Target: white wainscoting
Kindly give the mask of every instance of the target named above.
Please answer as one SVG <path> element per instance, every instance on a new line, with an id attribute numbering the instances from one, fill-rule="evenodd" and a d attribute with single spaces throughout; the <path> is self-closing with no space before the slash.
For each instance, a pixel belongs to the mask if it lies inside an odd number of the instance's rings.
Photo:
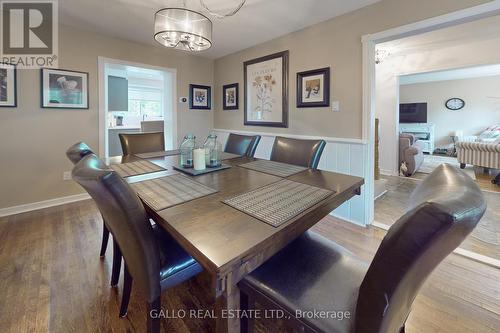
<path id="1" fill-rule="evenodd" d="M 220 129 L 214 129 L 214 132 L 218 135 L 220 142 L 224 145 L 230 132 L 233 133 L 247 135 L 261 135 L 262 138 L 257 148 L 255 157 L 265 159 L 269 159 L 274 140 L 277 135 L 301 139 L 324 139 L 327 143 L 319 164 L 319 169 L 329 171 L 362 177 L 366 180 L 366 162 L 368 154 L 368 144 L 359 139 L 351 139 L 293 135 L 286 135 L 271 133 L 266 133 Z M 369 201 L 366 196 L 365 185 L 361 188 L 361 195 L 353 198 L 332 212 L 332 215 L 353 223 L 364 226 L 371 223 L 369 216 Z"/>

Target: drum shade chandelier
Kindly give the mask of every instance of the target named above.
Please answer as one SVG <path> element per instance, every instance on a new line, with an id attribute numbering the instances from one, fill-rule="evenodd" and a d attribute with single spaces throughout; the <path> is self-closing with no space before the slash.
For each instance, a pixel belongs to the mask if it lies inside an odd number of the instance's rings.
<path id="1" fill-rule="evenodd" d="M 212 45 L 212 22 L 208 16 L 196 11 L 192 10 L 186 8 L 186 4 L 184 1 L 184 8 L 164 8 L 155 13 L 155 30 L 154 39 L 163 46 L 170 48 L 179 49 L 192 52 L 197 52 L 209 49 Z M 239 4 L 234 9 L 227 13 L 223 14 L 213 12 L 205 3 L 204 0 L 199 0 L 201 6 L 208 14 L 218 18 L 223 18 L 236 14 L 241 8 L 245 4 L 246 0 L 240 0 Z"/>

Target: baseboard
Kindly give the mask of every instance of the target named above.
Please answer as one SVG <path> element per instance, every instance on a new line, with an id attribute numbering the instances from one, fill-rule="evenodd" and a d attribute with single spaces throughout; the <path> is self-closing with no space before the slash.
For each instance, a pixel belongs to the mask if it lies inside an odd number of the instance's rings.
<path id="1" fill-rule="evenodd" d="M 355 221 L 341 216 L 332 212 L 329 215 L 337 219 L 339 219 L 346 222 L 351 223 L 358 226 L 367 228 L 366 227 L 366 225 Z"/>
<path id="2" fill-rule="evenodd" d="M 3 208 L 0 209 L 0 217 L 3 217 L 22 213 L 41 209 L 75 202 L 88 199 L 91 197 L 86 193 L 81 193 L 83 194 L 78 194 L 64 197 L 56 198 L 38 202 L 31 203 L 15 206 Z"/>

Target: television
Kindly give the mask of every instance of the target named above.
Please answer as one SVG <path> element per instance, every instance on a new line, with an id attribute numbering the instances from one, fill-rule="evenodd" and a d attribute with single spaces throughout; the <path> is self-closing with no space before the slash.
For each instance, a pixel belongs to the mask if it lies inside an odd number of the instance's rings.
<path id="1" fill-rule="evenodd" d="M 405 103 L 400 105 L 400 115 L 399 113 L 400 118 L 399 123 L 427 123 L 427 103 Z"/>

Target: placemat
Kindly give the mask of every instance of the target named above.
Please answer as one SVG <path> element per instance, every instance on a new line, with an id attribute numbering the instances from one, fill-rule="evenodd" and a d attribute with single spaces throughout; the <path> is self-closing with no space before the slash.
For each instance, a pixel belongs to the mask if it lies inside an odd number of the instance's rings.
<path id="1" fill-rule="evenodd" d="M 255 161 L 239 165 L 241 167 L 247 168 L 253 170 L 266 173 L 277 176 L 282 177 L 287 177 L 305 170 L 308 168 L 279 162 L 264 160 Z"/>
<path id="2" fill-rule="evenodd" d="M 173 168 L 177 170 L 185 173 L 192 176 L 196 176 L 214 172 L 231 168 L 231 165 L 222 164 L 218 167 L 211 168 L 207 167 L 203 170 L 196 170 L 193 168 L 185 168 L 181 166 L 173 166 Z"/>
<path id="3" fill-rule="evenodd" d="M 217 192 L 217 191 L 200 183 L 195 181 L 188 177 L 181 174 L 172 175 L 164 177 L 131 184 L 138 196 L 146 202 L 156 211 L 162 210 L 169 207 L 209 195 Z"/>
<path id="4" fill-rule="evenodd" d="M 138 161 L 119 164 L 110 165 L 110 168 L 117 172 L 122 178 L 138 175 L 150 173 L 160 171 L 167 170 L 151 162 L 144 160 Z"/>
<path id="5" fill-rule="evenodd" d="M 170 150 L 166 151 L 162 151 L 145 153 L 136 154 L 134 155 L 140 158 L 145 159 L 146 159 L 158 157 L 172 156 L 176 155 L 180 155 L 180 151 L 178 150 Z"/>
<path id="6" fill-rule="evenodd" d="M 242 157 L 242 155 L 235 154 L 231 153 L 223 152 L 221 154 L 221 160 L 226 160 Z"/>
<path id="7" fill-rule="evenodd" d="M 223 201 L 226 204 L 249 215 L 258 219 L 272 226 L 278 227 L 329 196 L 335 192 L 328 190 L 284 179 L 275 183 L 259 188 Z"/>

